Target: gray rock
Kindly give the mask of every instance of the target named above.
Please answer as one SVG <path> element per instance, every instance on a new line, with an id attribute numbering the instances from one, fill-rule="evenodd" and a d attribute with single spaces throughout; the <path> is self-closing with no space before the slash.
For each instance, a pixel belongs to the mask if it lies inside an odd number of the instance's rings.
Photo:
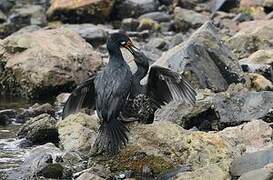
<path id="1" fill-rule="evenodd" d="M 170 45 L 171 49 L 172 48 L 180 44 L 184 41 L 185 38 L 183 34 L 182 33 L 178 33 L 176 34 L 175 34 L 171 40 Z"/>
<path id="2" fill-rule="evenodd" d="M 5 110 L 0 110 L 0 125 L 6 125 L 12 122 L 13 121 L 11 120 L 15 118 L 17 114 L 16 110 L 12 109 L 7 109 Z"/>
<path id="3" fill-rule="evenodd" d="M 155 20 L 153 21 L 162 22 L 169 22 L 171 19 L 171 15 L 168 14 L 164 12 L 149 12 L 151 13 L 147 13 L 140 16 L 139 19 L 148 18 Z"/>
<path id="4" fill-rule="evenodd" d="M 15 0 L 1 0 L 0 3 L 0 10 L 6 13 L 13 7 L 16 2 Z"/>
<path id="5" fill-rule="evenodd" d="M 270 164 L 271 168 L 267 168 L 265 167 L 261 169 L 257 169 L 252 171 L 250 171 L 246 173 L 242 174 L 238 180 L 269 180 L 273 179 L 272 164 Z"/>
<path id="6" fill-rule="evenodd" d="M 0 42 L 0 67 L 4 70 L 0 72 L 0 90 L 3 92 L 8 91 L 9 94 L 13 94 L 23 96 L 30 98 L 39 98 L 51 96 L 60 92 L 66 91 L 68 87 L 72 88 L 74 84 L 78 84 L 92 75 L 102 66 L 102 60 L 99 54 L 82 38 L 77 33 L 65 28 L 58 28 L 60 29 L 40 30 L 31 33 L 27 33 L 16 35 L 12 35 Z"/>
<path id="7" fill-rule="evenodd" d="M 50 143 L 44 145 L 36 147 L 29 152 L 26 156 L 24 161 L 22 165 L 21 165 L 16 169 L 8 173 L 8 179 L 32 179 L 35 177 L 53 178 L 56 179 L 62 178 L 63 176 L 64 167 L 58 162 L 58 157 L 62 154 L 61 150 L 57 148 L 57 147 Z"/>
<path id="8" fill-rule="evenodd" d="M 126 18 L 122 20 L 121 25 L 121 29 L 125 30 L 126 31 L 136 31 L 138 26 L 139 26 L 139 21 L 137 19 L 131 18 Z"/>
<path id="9" fill-rule="evenodd" d="M 244 82 L 244 79 L 242 77 L 242 71 L 240 67 L 237 59 L 225 44 L 221 40 L 219 36 L 218 32 L 214 25 L 209 22 L 207 22 L 186 41 L 183 43 L 169 50 L 161 56 L 159 60 L 154 64 L 160 66 L 167 67 L 179 73 L 183 73 L 188 79 L 194 87 L 205 88 L 211 89 L 216 92 L 223 91 L 227 89 L 230 84 L 235 83 Z"/>
<path id="10" fill-rule="evenodd" d="M 240 13 L 235 17 L 234 16 L 233 21 L 240 22 L 249 21 L 253 20 L 253 17 L 251 15 L 244 13 Z"/>
<path id="11" fill-rule="evenodd" d="M 87 172 L 84 173 L 77 178 L 76 180 L 105 180 L 105 179 L 100 177 L 97 175 Z"/>
<path id="12" fill-rule="evenodd" d="M 6 21 L 7 19 L 6 15 L 0 10 L 0 24 Z"/>
<path id="13" fill-rule="evenodd" d="M 273 150 L 271 147 L 270 149 L 256 152 L 252 153 L 248 153 L 241 156 L 242 157 L 237 158 L 232 162 L 230 170 L 232 176 L 238 177 L 245 173 L 258 169 L 262 168 L 266 165 L 273 162 Z"/>
<path id="14" fill-rule="evenodd" d="M 209 20 L 209 17 L 196 12 L 191 10 L 183 9 L 179 7 L 176 7 L 174 10 L 174 18 L 175 26 L 177 30 L 186 31 L 190 28 L 197 28 L 199 27 L 207 21 Z"/>
<path id="15" fill-rule="evenodd" d="M 167 44 L 163 38 L 153 38 L 147 43 L 147 47 L 148 46 L 153 48 L 162 49 L 166 48 Z"/>
<path id="16" fill-rule="evenodd" d="M 63 26 L 65 27 L 76 32 L 83 38 L 93 46 L 96 47 L 99 45 L 106 43 L 107 33 L 107 27 L 91 24 L 67 24 Z"/>
<path id="17" fill-rule="evenodd" d="M 41 27 L 37 25 L 28 25 L 30 26 L 26 26 L 13 33 L 13 35 L 21 35 L 21 34 L 34 32 L 42 29 L 41 28 Z"/>
<path id="18" fill-rule="evenodd" d="M 122 19 L 130 17 L 137 17 L 145 13 L 156 11 L 159 6 L 159 4 L 158 0 L 126 0 L 117 5 L 115 12 L 116 10 L 117 16 L 118 18 Z"/>
<path id="19" fill-rule="evenodd" d="M 56 120 L 49 115 L 47 114 L 43 114 L 31 119 L 21 127 L 18 133 L 18 137 L 21 138 L 26 137 L 26 139 L 31 141 L 34 144 L 43 144 L 49 142 L 57 143 L 59 142 L 58 131 L 56 126 L 57 122 Z"/>

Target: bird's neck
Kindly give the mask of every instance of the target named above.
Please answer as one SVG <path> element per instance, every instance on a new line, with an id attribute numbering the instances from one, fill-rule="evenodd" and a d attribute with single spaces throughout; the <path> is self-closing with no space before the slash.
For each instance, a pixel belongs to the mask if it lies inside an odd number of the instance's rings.
<path id="1" fill-rule="evenodd" d="M 143 93 L 144 89 L 144 86 L 141 85 L 140 82 L 147 74 L 149 69 L 149 65 L 147 61 L 147 65 L 146 63 L 144 64 L 138 64 L 137 62 L 137 67 L 138 67 L 137 71 L 134 73 L 133 78 L 132 84 L 133 86 L 131 95 L 134 97 L 135 96 L 141 93 Z"/>
<path id="2" fill-rule="evenodd" d="M 124 62 L 124 60 L 120 49 L 120 45 L 119 47 L 116 43 L 109 42 L 107 43 L 107 47 L 109 54 L 109 60 L 110 64 L 111 62 L 115 63 L 116 62 L 121 63 L 119 62 Z"/>

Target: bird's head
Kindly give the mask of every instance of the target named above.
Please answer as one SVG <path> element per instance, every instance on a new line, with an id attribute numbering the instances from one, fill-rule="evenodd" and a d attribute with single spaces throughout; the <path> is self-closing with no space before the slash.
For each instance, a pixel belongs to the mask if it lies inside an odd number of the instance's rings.
<path id="1" fill-rule="evenodd" d="M 132 42 L 128 35 L 125 31 L 119 31 L 119 32 L 111 34 L 107 41 L 107 45 L 108 47 L 112 45 L 113 43 L 116 46 L 118 46 L 118 48 L 123 47 L 130 51 L 132 54 L 132 50 L 133 48 L 138 49 Z"/>

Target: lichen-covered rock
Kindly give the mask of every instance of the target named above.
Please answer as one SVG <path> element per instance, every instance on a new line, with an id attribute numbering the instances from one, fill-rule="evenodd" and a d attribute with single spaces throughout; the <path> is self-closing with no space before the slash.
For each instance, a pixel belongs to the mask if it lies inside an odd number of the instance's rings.
<path id="1" fill-rule="evenodd" d="M 75 1 L 67 0 L 53 0 L 50 7 L 47 12 L 48 16 L 52 19 L 60 19 L 65 22 L 75 23 L 84 22 L 91 22 L 95 23 L 102 22 L 110 15 L 113 5 L 113 1 L 109 0 L 79 0 Z M 74 17 L 77 16 L 77 18 L 72 18 L 70 17 Z"/>
<path id="2" fill-rule="evenodd" d="M 63 120 L 59 121 L 57 127 L 58 125 L 58 129 L 60 141 L 61 146 L 67 151 L 76 150 L 82 152 L 89 152 L 90 149 L 92 144 L 96 137 L 96 132 L 98 128 L 98 119 L 94 116 L 90 116 L 86 114 L 80 113 L 76 114 L 74 114 L 69 116 Z"/>
<path id="3" fill-rule="evenodd" d="M 268 91 L 273 89 L 273 85 L 272 82 L 267 79 L 263 76 L 259 74 L 251 73 L 247 74 L 247 75 L 250 79 L 251 83 L 250 88 L 251 89 L 258 91 Z"/>
<path id="4" fill-rule="evenodd" d="M 223 91 L 227 89 L 229 85 L 233 83 L 244 82 L 244 80 L 242 77 L 242 71 L 235 56 L 229 49 L 221 40 L 218 32 L 215 26 L 211 23 L 207 22 L 194 33 L 189 39 L 189 40 L 169 50 L 158 59 L 154 64 L 157 65 L 167 67 L 177 72 L 184 74 L 194 87 L 203 88 L 207 88 L 211 89 L 216 92 Z"/>
<path id="5" fill-rule="evenodd" d="M 63 28 L 59 29 L 49 30 L 41 30 L 33 32 L 16 35 L 12 35 L 0 42 L 0 54 L 1 58 L 0 62 L 0 66 L 3 70 L 0 74 L 0 90 L 7 93 L 36 98 L 46 97 L 51 96 L 61 91 L 90 77 L 102 64 L 102 60 L 98 53 L 76 33 L 70 30 Z"/>
<path id="6" fill-rule="evenodd" d="M 24 124 L 20 129 L 18 133 L 19 138 L 27 137 L 26 138 L 26 139 L 31 141 L 34 144 L 41 144 L 49 142 L 58 143 L 59 139 L 58 137 L 58 133 L 56 125 L 57 121 L 49 115 L 47 114 L 42 114 L 32 119 L 31 119 Z"/>
<path id="7" fill-rule="evenodd" d="M 144 167 L 149 167 L 154 174 L 157 175 L 173 168 L 181 164 L 190 164 L 194 170 L 210 165 L 216 165 L 220 167 L 226 176 L 228 173 L 229 165 L 233 156 L 238 155 L 239 151 L 235 148 L 231 146 L 231 144 L 223 139 L 217 134 L 201 132 L 189 132 L 171 122 L 155 122 L 154 124 L 146 125 L 137 124 L 130 127 L 129 142 L 126 148 L 122 149 L 120 153 L 110 159 L 98 156 L 91 157 L 89 161 L 103 164 L 107 167 L 110 167 L 111 172 L 120 172 L 126 170 L 131 170 L 137 174 L 141 174 Z"/>

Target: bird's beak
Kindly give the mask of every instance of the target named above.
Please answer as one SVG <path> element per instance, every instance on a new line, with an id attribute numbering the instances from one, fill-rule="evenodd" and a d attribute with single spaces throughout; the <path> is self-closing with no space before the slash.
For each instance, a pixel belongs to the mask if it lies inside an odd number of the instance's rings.
<path id="1" fill-rule="evenodd" d="M 127 42 L 124 46 L 127 50 L 133 54 L 134 54 L 134 51 L 140 51 L 140 49 L 135 46 L 130 39 L 128 42 L 127 40 Z"/>

